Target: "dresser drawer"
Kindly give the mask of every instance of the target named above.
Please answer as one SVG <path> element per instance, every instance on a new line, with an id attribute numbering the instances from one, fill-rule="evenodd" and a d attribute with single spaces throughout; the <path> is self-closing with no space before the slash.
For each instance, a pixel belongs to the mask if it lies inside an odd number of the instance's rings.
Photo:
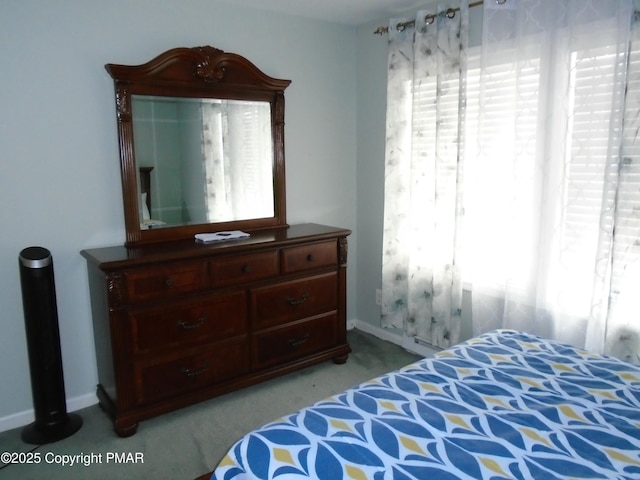
<path id="1" fill-rule="evenodd" d="M 245 373 L 249 370 L 249 358 L 247 354 L 248 343 L 247 336 L 213 345 L 206 351 L 153 365 L 138 365 L 136 369 L 137 401 L 141 404 L 200 388 L 238 376 Z"/>
<path id="2" fill-rule="evenodd" d="M 205 261 L 198 261 L 194 262 L 179 262 L 124 271 L 124 287 L 129 302 L 136 302 L 169 297 L 191 292 L 201 291 L 208 287 L 207 265 Z"/>
<path id="3" fill-rule="evenodd" d="M 337 245 L 335 241 L 324 242 L 283 249 L 282 254 L 283 273 L 291 273 L 313 269 L 317 268 L 337 265 Z"/>
<path id="4" fill-rule="evenodd" d="M 279 270 L 278 261 L 278 251 L 271 251 L 217 258 L 210 263 L 211 275 L 211 282 L 213 287 L 219 287 L 257 280 L 277 275 Z"/>
<path id="5" fill-rule="evenodd" d="M 328 273 L 307 278 L 254 289 L 250 291 L 250 298 L 254 327 L 259 328 L 281 324 L 337 309 L 337 273 Z"/>
<path id="6" fill-rule="evenodd" d="M 131 309 L 128 314 L 133 334 L 134 353 L 147 353 L 166 349 L 187 347 L 196 344 L 220 340 L 247 333 L 247 310 L 246 293 L 242 291 L 224 295 L 212 295 L 205 297 L 195 297 L 186 302 L 174 303 L 167 305 L 161 305 L 143 309 Z"/>
<path id="7" fill-rule="evenodd" d="M 334 312 L 307 320 L 272 329 L 256 334 L 253 339 L 253 367 L 258 369 L 293 360 L 336 345 L 337 341 L 337 317 Z"/>

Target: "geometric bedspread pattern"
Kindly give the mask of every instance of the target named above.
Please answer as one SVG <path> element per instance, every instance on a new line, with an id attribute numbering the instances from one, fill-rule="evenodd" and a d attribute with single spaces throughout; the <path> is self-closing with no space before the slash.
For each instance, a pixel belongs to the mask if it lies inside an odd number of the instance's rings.
<path id="1" fill-rule="evenodd" d="M 248 434 L 231 448 L 211 477 L 217 480 L 277 479 L 421 479 L 564 479 L 569 478 L 640 479 L 640 370 L 637 366 L 516 331 L 498 330 L 480 336 L 310 406 Z"/>

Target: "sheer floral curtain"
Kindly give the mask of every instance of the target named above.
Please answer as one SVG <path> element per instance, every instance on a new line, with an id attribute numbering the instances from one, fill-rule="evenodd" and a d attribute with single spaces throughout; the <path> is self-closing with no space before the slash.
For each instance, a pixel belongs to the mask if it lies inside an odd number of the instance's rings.
<path id="1" fill-rule="evenodd" d="M 622 278 L 629 264 L 619 252 L 637 250 L 638 218 L 633 209 L 640 197 L 624 197 L 622 185 L 630 170 L 638 171 L 630 149 L 633 139 L 624 140 L 625 102 L 633 118 L 639 110 L 627 93 L 633 2 L 629 0 L 509 0 L 503 5 L 485 1 L 482 45 L 476 68 L 477 104 L 469 108 L 478 112 L 477 133 L 469 132 L 469 175 L 474 181 L 467 184 L 469 232 L 469 276 L 472 286 L 474 334 L 498 327 L 517 328 L 601 352 L 616 334 L 612 308 Z M 622 217 L 634 225 L 624 235 L 620 222 Z"/>
<path id="2" fill-rule="evenodd" d="M 451 4 L 436 6 L 433 12 L 418 12 L 414 29 L 397 32 L 395 19 L 390 22 L 383 273 L 383 326 L 396 326 L 435 345 L 445 346 L 458 340 L 462 284 L 471 291 L 474 335 L 495 328 L 515 328 L 633 360 L 640 360 L 640 301 L 640 262 L 640 151 L 637 138 L 640 127 L 640 52 L 633 0 L 486 0 L 482 8 L 482 42 L 467 49 L 468 10 L 464 4 L 453 20 L 442 14 L 433 25 L 423 28 L 420 22 L 431 13 L 446 11 Z M 453 47 L 454 56 L 442 54 L 447 49 L 423 39 L 424 35 L 445 39 L 444 44 Z"/>
<path id="3" fill-rule="evenodd" d="M 468 46 L 468 2 L 462 1 L 457 5 L 439 3 L 428 10 L 418 12 L 415 19 L 391 19 L 389 30 L 388 83 L 384 232 L 383 237 L 382 326 L 402 328 L 409 337 L 418 337 L 431 344 L 443 347 L 458 342 L 460 329 L 462 282 L 459 267 L 459 232 L 462 215 L 461 180 L 464 145 L 462 131 L 464 120 L 466 54 Z M 450 16 L 438 14 L 456 5 L 461 10 Z"/>
<path id="4" fill-rule="evenodd" d="M 226 116 L 219 101 L 202 104 L 202 146 L 204 162 L 205 186 L 205 213 L 207 221 L 221 221 L 234 217 L 227 192 L 231 189 L 228 183 L 230 165 L 229 156 L 229 150 L 224 148 L 224 138 L 227 134 Z"/>

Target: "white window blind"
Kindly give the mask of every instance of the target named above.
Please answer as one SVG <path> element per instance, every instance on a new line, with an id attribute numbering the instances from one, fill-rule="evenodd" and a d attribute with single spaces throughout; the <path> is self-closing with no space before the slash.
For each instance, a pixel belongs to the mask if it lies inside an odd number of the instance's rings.
<path id="1" fill-rule="evenodd" d="M 539 59 L 531 59 L 521 70 L 517 78 L 513 76 L 514 64 L 508 60 L 485 66 L 482 79 L 479 50 L 473 49 L 468 56 L 467 91 L 465 134 L 464 211 L 462 260 L 465 283 L 481 284 L 487 288 L 496 284 L 504 284 L 505 280 L 524 286 L 531 281 L 531 255 L 536 237 L 530 217 L 517 212 L 532 212 L 537 175 L 534 149 L 518 151 L 516 143 L 535 136 L 539 122 L 538 109 Z M 492 258 L 481 253 L 506 248 L 517 244 L 521 253 L 516 258 L 518 265 L 513 264 L 514 259 L 507 255 Z M 479 231 L 492 232 L 491 236 L 475 234 Z M 519 153 L 519 162 L 514 162 L 514 151 Z M 482 245 L 483 238 L 492 243 Z M 496 246 L 500 243 L 504 244 L 503 248 Z"/>
<path id="2" fill-rule="evenodd" d="M 638 137 L 640 133 L 640 112 L 638 107 L 640 103 L 640 42 L 636 37 L 629 56 L 625 108 L 625 120 L 623 128 L 621 159 L 619 171 L 619 187 L 616 200 L 615 238 L 612 267 L 611 296 L 612 319 L 615 324 L 633 323 L 637 316 L 640 300 L 637 290 L 640 282 L 640 145 Z"/>
<path id="3" fill-rule="evenodd" d="M 554 207 L 559 239 L 553 252 L 548 253 L 564 263 L 565 274 L 556 281 L 570 283 L 575 296 L 583 296 L 593 288 L 591 280 L 600 237 L 615 221 L 615 258 L 625 255 L 625 262 L 613 261 L 611 287 L 615 297 L 632 281 L 635 289 L 640 283 L 640 272 L 629 268 L 640 256 L 640 233 L 637 218 L 640 213 L 640 146 L 636 139 L 640 126 L 638 112 L 627 112 L 628 121 L 624 124 L 620 167 L 608 160 L 614 147 L 609 142 L 611 129 L 619 127 L 611 121 L 615 118 L 613 90 L 615 68 L 621 68 L 614 48 L 605 46 L 581 50 L 564 59 L 532 58 L 524 66 L 517 77 L 511 76 L 515 66 L 508 61 L 485 67 L 483 82 L 480 77 L 480 55 L 471 49 L 468 60 L 465 138 L 465 221 L 463 231 L 463 272 L 468 275 L 470 264 L 480 268 L 473 281 L 486 283 L 510 281 L 527 289 L 536 279 L 532 271 L 532 257 L 538 254 L 539 242 L 537 230 L 541 222 L 548 221 L 540 207 L 548 199 L 535 197 L 541 181 L 556 192 Z M 476 227 L 494 232 L 494 241 L 518 246 L 521 252 L 516 265 L 506 255 L 504 264 L 492 263 L 483 269 L 482 259 L 469 257 L 482 251 L 473 232 Z M 437 86 L 433 80 L 415 86 L 414 125 L 436 114 L 432 106 Z M 553 122 L 550 117 L 568 119 L 568 134 L 561 140 L 561 157 L 538 149 L 553 132 Z M 540 81 L 559 81 L 558 88 L 571 88 L 567 104 L 555 105 L 537 94 Z M 636 43 L 629 62 L 628 95 L 639 95 L 640 89 L 640 51 Z M 451 93 L 449 103 L 438 113 L 447 121 L 439 123 L 443 127 L 450 126 L 452 136 L 457 119 L 458 95 Z M 424 129 L 424 134 L 414 142 L 414 152 L 427 152 L 434 133 Z M 523 214 L 509 217 L 513 222 L 506 222 L 503 215 L 487 216 L 481 214 L 490 208 L 502 213 L 506 208 Z M 601 205 L 608 200 L 618 208 L 601 219 Z M 546 76 L 547 70 L 556 66 L 563 62 L 566 78 L 556 72 L 553 77 Z M 620 188 L 611 188 L 610 182 L 620 173 Z M 455 93 L 459 85 L 454 81 L 445 90 Z M 504 205 L 512 193 L 517 204 Z M 519 160 L 515 163 L 510 155 L 517 149 Z M 437 171 L 435 175 L 452 175 L 454 171 Z M 483 218 L 483 224 L 474 223 L 479 216 Z M 483 108 L 483 123 L 478 121 Z M 567 308 L 571 310 L 571 301 L 568 297 Z M 437 192 L 448 196 L 452 192 Z"/>

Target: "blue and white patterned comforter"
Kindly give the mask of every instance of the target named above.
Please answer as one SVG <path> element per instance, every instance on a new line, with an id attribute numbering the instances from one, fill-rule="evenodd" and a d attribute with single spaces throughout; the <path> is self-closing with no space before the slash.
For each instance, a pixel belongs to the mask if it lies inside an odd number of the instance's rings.
<path id="1" fill-rule="evenodd" d="M 514 331 L 503 330 L 486 334 L 327 399 L 248 434 L 231 448 L 212 475 L 215 480 L 283 479 L 437 479 L 542 479 L 575 478 L 640 479 L 640 367 Z"/>

